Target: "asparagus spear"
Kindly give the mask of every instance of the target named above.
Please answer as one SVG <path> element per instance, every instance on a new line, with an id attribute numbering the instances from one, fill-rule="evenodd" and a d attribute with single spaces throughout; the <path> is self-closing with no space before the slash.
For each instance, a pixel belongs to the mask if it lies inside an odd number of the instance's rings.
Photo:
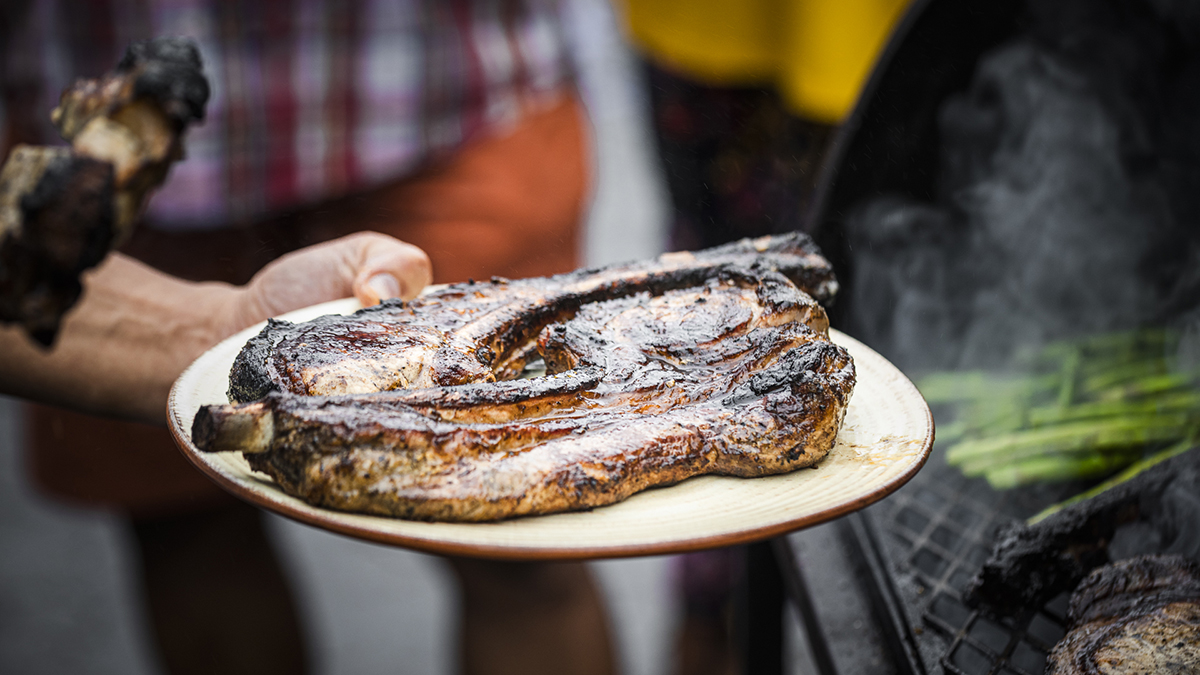
<path id="1" fill-rule="evenodd" d="M 971 476 L 984 476 L 999 490 L 1031 482 L 1089 478 L 1105 475 L 1139 460 L 1147 451 L 1191 437 L 1200 427 L 1200 372 L 1172 372 L 1163 356 L 1178 338 L 1168 330 L 1154 329 L 1090 337 L 1080 341 L 1056 343 L 1022 358 L 1030 373 L 1022 376 L 1001 376 L 985 372 L 937 373 L 921 379 L 918 386 L 931 404 L 940 404 L 955 411 L 953 421 L 939 427 L 939 443 L 950 444 L 946 460 Z"/>
<path id="2" fill-rule="evenodd" d="M 1200 393 L 1189 390 L 1184 390 L 1149 399 L 1133 401 L 1102 401 L 1082 403 L 1071 406 L 1043 406 L 1029 410 L 1027 416 L 1029 424 L 1034 427 L 1087 419 L 1113 417 L 1124 415 L 1150 415 L 1156 413 L 1183 412 L 1200 410 Z"/>
<path id="3" fill-rule="evenodd" d="M 1097 455 L 1076 457 L 1056 456 L 1047 456 L 1035 457 L 992 469 L 985 474 L 985 478 L 994 489 L 1001 490 L 1008 489 L 1035 482 L 1044 482 L 1101 476 L 1128 464 L 1139 456 L 1133 453 L 1121 453 L 1113 455 Z"/>
<path id="4" fill-rule="evenodd" d="M 1063 453 L 1125 447 L 1140 444 L 1173 440 L 1185 435 L 1190 418 L 1187 413 L 1162 415 L 1126 416 L 1060 424 L 960 442 L 948 451 L 946 456 L 951 465 L 998 459 L 1003 460 L 1022 459 L 1039 454 L 1056 452 Z"/>

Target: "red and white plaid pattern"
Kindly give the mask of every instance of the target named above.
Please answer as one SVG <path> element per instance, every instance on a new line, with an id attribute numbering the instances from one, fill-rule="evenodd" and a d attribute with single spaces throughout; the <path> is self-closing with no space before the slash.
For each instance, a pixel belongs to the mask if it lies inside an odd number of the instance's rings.
<path id="1" fill-rule="evenodd" d="M 554 0 L 86 0 L 38 0 L 27 17 L 28 29 L 8 45 L 3 74 L 13 83 L 39 79 L 48 112 L 63 87 L 75 77 L 94 76 L 115 64 L 128 41 L 161 35 L 187 35 L 198 42 L 213 91 L 205 124 L 188 132 L 187 155 L 149 204 L 149 220 L 157 226 L 174 229 L 221 227 L 344 194 L 405 175 L 419 165 L 491 129 L 518 121 L 525 106 L 556 95 L 571 78 Z M 31 58 L 28 49 L 40 50 L 40 58 Z"/>

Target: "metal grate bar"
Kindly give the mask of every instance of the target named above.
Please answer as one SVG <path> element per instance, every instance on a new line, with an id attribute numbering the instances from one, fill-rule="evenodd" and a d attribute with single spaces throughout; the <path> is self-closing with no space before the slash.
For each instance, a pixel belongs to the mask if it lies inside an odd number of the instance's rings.
<path id="1" fill-rule="evenodd" d="M 899 492 L 867 511 L 868 519 L 887 542 L 888 568 L 894 576 L 891 580 L 903 602 L 914 608 L 915 625 L 901 627 L 910 630 L 925 655 L 937 654 L 936 665 L 955 675 L 1038 675 L 1043 671 L 1047 653 L 1065 632 L 1065 595 L 1038 609 L 1031 609 L 1015 617 L 1001 618 L 966 607 L 961 593 L 987 557 L 993 532 L 999 524 L 1034 513 L 1051 499 L 1024 491 L 998 493 L 981 480 L 969 480 L 943 463 L 936 451 L 924 470 Z M 859 539 L 872 534 L 855 533 Z"/>

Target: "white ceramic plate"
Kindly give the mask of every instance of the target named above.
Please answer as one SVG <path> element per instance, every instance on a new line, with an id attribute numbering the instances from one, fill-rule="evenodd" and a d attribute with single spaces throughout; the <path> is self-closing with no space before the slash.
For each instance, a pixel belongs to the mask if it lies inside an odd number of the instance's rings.
<path id="1" fill-rule="evenodd" d="M 167 406 L 171 432 L 188 459 L 230 492 L 255 504 L 298 521 L 362 539 L 438 553 L 513 559 L 593 558 L 673 553 L 755 541 L 830 520 L 878 501 L 905 483 L 925 463 L 934 439 L 930 410 L 912 383 L 888 361 L 858 341 L 832 330 L 833 340 L 848 349 L 855 361 L 858 381 L 834 450 L 814 468 L 777 476 L 750 479 L 710 476 L 693 478 L 675 486 L 644 491 L 620 503 L 590 511 L 521 518 L 495 523 L 430 523 L 340 512 L 314 507 L 282 492 L 267 475 L 252 472 L 240 453 L 203 454 L 192 444 L 190 430 L 195 413 L 204 404 L 227 403 L 228 376 L 233 360 L 246 341 L 263 328 L 260 324 L 227 339 L 198 358 L 174 384 Z M 312 306 L 280 317 L 301 322 L 324 314 L 351 313 L 360 306 L 352 299 Z"/>

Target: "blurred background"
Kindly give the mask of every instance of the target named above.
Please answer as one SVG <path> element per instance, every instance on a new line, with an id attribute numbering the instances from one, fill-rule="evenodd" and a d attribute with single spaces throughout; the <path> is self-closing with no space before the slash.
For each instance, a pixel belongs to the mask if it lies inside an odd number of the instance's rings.
<path id="1" fill-rule="evenodd" d="M 715 3 L 563 0 L 557 7 L 575 81 L 591 125 L 591 197 L 580 240 L 580 261 L 589 266 L 653 256 L 663 251 L 711 246 L 738 238 L 796 229 L 808 212 L 820 162 L 838 123 L 850 108 L 878 50 L 906 4 L 901 0 L 795 4 L 758 0 L 734 12 Z M 27 481 L 25 415 L 18 400 L 0 399 L 0 673 L 161 673 L 144 612 L 133 535 L 120 513 L 76 507 L 45 497 Z M 267 529 L 293 585 L 315 673 L 455 673 L 458 588 L 448 568 L 435 556 L 366 544 L 269 515 Z M 734 671 L 721 647 L 689 661 L 679 655 L 684 620 L 694 612 L 682 590 L 699 572 L 673 556 L 590 562 L 607 606 L 621 672 L 631 675 Z M 811 657 L 800 626 L 789 607 L 785 635 L 787 671 L 811 671 Z M 806 534 L 818 559 L 827 533 L 818 528 Z M 727 605 L 730 579 L 692 593 L 714 592 Z M 718 556 L 707 563 L 729 574 L 729 560 Z M 63 63 L 34 64 L 62 74 Z M 797 40 L 762 40 L 786 32 Z M 19 35 L 4 49 L 20 52 Z M 780 12 L 781 7 L 804 7 L 809 12 Z"/>
<path id="2" fill-rule="evenodd" d="M 153 227 L 214 205 L 203 188 L 219 185 L 216 217 L 254 264 L 229 272 L 237 284 L 277 254 L 339 234 L 327 220 L 376 229 L 413 193 L 347 180 L 355 172 L 327 161 L 291 184 L 327 192 L 284 194 L 309 212 L 275 219 L 268 156 L 282 148 L 285 162 L 361 152 L 365 174 L 396 159 L 410 173 L 448 147 L 471 155 L 470 126 L 493 113 L 511 130 L 514 81 L 562 97 L 526 117 L 566 119 L 587 141 L 523 155 L 524 198 L 489 204 L 510 215 L 487 244 L 439 224 L 422 240 L 444 282 L 485 276 L 460 263 L 464 240 L 488 254 L 514 249 L 499 274 L 529 276 L 715 245 L 738 238 L 803 229 L 812 234 L 837 269 L 841 288 L 831 324 L 872 346 L 914 379 L 938 417 L 938 445 L 926 467 L 904 489 L 859 513 L 779 539 L 771 553 L 790 580 L 783 624 L 784 673 L 1040 673 L 1066 621 L 1054 599 L 1002 624 L 965 602 L 964 589 L 988 555 L 995 526 L 1047 513 L 1146 471 L 1173 472 L 1172 457 L 1193 462 L 1156 517 L 1121 526 L 1112 559 L 1161 550 L 1198 556 L 1196 485 L 1200 478 L 1200 227 L 1200 9 L 1175 0 L 915 0 L 841 0 L 450 0 L 391 4 L 453 24 L 449 50 L 420 65 L 450 78 L 420 80 L 409 48 L 428 37 L 417 19 L 369 33 L 383 85 L 381 124 L 348 142 L 347 96 L 332 73 L 367 52 L 345 26 L 321 22 L 388 3 L 299 0 L 262 6 L 298 8 L 303 30 L 333 38 L 339 51 L 313 51 L 320 86 L 294 81 L 330 126 L 304 138 L 305 122 L 268 112 L 272 87 L 210 55 L 214 93 L 208 123 L 189 136 L 191 160 L 178 165 L 135 237 L 158 239 L 137 251 L 190 270 L 191 242 L 224 241 L 198 220 L 167 235 Z M 94 448 L 101 422 L 75 417 L 76 441 L 62 443 L 55 412 L 31 418 L 25 403 L 0 398 L 0 673 L 165 673 L 144 606 L 146 536 L 133 509 L 76 508 L 33 487 L 59 475 L 25 446 Z M 463 585 L 442 558 L 365 544 L 268 515 L 265 529 L 293 591 L 313 673 L 456 673 Z M 744 671 L 747 622 L 739 624 L 752 553 L 726 549 L 694 555 L 588 562 L 607 611 L 619 671 L 631 675 L 734 675 Z M 21 0 L 1 8 L 5 139 L 48 143 L 46 115 L 74 62 L 101 73 L 126 36 L 98 32 L 88 12 L 150 7 L 140 0 L 84 3 Z M 462 17 L 516 9 L 528 20 L 509 44 Z M 413 111 L 412 92 L 454 128 L 421 119 L 416 141 L 386 124 L 395 110 Z M 237 32 L 249 5 L 217 3 L 202 50 Z M 14 7 L 37 7 L 34 20 L 72 27 L 49 41 L 13 27 Z M 521 207 L 557 203 L 557 229 L 536 230 Z M 499 61 L 465 56 L 457 31 L 474 30 Z M 492 180 L 518 173 L 513 157 L 492 153 Z M 211 157 L 248 157 L 210 184 Z M 164 2 L 172 18 L 190 20 L 204 2 Z M 390 158 L 372 141 L 375 132 L 401 143 Z M 34 97 L 22 77 L 52 83 Z M 573 114 L 579 104 L 587 111 L 586 132 Z M 272 44 L 260 22 L 254 43 Z M 533 75 L 511 65 L 524 57 Z M 896 25 L 900 35 L 879 55 Z"/>
<path id="3" fill-rule="evenodd" d="M 0 672 L 149 674 L 160 672 L 142 612 L 130 535 L 122 519 L 98 510 L 73 508 L 42 496 L 27 482 L 23 456 L 21 403 L 4 397 L 0 402 L 0 668 Z M 456 590 L 449 571 L 437 557 L 368 544 L 271 516 L 268 528 L 298 595 L 304 626 L 313 642 L 315 673 L 455 673 Z M 648 124 L 648 110 L 637 61 L 623 40 L 610 5 L 604 0 L 573 0 L 564 5 L 564 17 L 594 131 L 597 175 L 594 198 L 586 225 L 585 255 L 588 265 L 647 257 L 663 250 L 668 206 Z M 608 602 L 626 674 L 665 673 L 676 609 L 667 578 L 669 562 L 665 557 L 595 563 L 593 567 Z"/>

